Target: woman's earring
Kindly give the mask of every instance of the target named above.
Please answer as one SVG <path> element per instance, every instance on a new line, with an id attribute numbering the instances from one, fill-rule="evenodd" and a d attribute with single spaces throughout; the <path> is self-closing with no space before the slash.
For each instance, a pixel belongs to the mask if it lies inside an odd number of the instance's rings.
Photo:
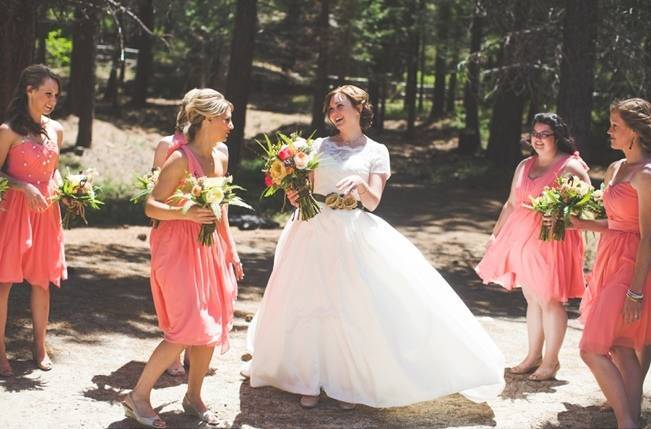
<path id="1" fill-rule="evenodd" d="M 631 150 L 635 141 L 635 138 L 633 138 L 630 143 L 628 149 Z"/>

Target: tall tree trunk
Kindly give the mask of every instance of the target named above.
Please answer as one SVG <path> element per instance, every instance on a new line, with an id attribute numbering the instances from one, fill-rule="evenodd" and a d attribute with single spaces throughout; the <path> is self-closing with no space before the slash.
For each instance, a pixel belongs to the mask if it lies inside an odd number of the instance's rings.
<path id="1" fill-rule="evenodd" d="M 559 115 L 566 120 L 579 148 L 586 159 L 594 159 L 598 153 L 598 148 L 592 146 L 596 140 L 592 139 L 590 130 L 594 80 L 597 29 L 599 25 L 598 18 L 598 0 L 567 0 L 563 36 L 563 55 L 561 63 L 560 82 L 557 107 Z"/>
<path id="2" fill-rule="evenodd" d="M 452 59 L 451 70 L 449 75 L 448 86 L 448 90 L 445 111 L 448 114 L 454 113 L 455 109 L 456 94 L 457 80 L 457 65 L 459 60 L 458 55 L 456 51 Z"/>
<path id="3" fill-rule="evenodd" d="M 76 146 L 88 148 L 92 145 L 92 128 L 94 116 L 95 100 L 95 75 L 96 53 L 96 38 L 99 28 L 98 12 L 94 9 L 89 7 L 84 13 L 84 18 L 76 23 L 78 32 L 73 49 L 77 51 L 77 64 L 79 68 L 74 76 L 77 80 L 75 83 L 77 115 L 79 118 L 78 133 L 76 141 Z"/>
<path id="4" fill-rule="evenodd" d="M 473 154 L 477 152 L 481 145 L 481 140 L 479 124 L 480 73 L 479 58 L 482 40 L 482 29 L 483 21 L 478 0 L 475 5 L 471 27 L 471 38 L 469 58 L 467 64 L 467 78 L 464 90 L 464 96 L 465 126 L 459 138 L 459 152 L 466 154 Z"/>
<path id="5" fill-rule="evenodd" d="M 318 55 L 312 106 L 312 115 L 311 128 L 316 130 L 317 135 L 324 133 L 324 115 L 322 109 L 323 101 L 328 91 L 328 62 L 329 32 L 330 0 L 320 0 L 321 9 L 319 14 L 317 26 L 318 30 Z"/>
<path id="6" fill-rule="evenodd" d="M 239 0 L 237 3 L 228 74 L 226 88 L 226 97 L 234 104 L 233 119 L 235 127 L 228 140 L 229 152 L 229 172 L 236 173 L 239 166 L 241 147 L 243 143 L 245 124 L 245 119 L 249 93 L 250 78 L 252 69 L 257 18 L 257 0 Z"/>
<path id="7" fill-rule="evenodd" d="M 136 40 L 136 45 L 138 48 L 138 56 L 134 86 L 134 92 L 132 101 L 132 105 L 141 107 L 146 105 L 146 100 L 148 93 L 149 78 L 152 73 L 153 57 L 153 39 L 145 30 L 139 28 L 139 33 Z M 154 15 L 153 0 L 140 0 L 139 17 L 147 28 L 153 29 L 154 19 Z"/>
<path id="8" fill-rule="evenodd" d="M 425 40 L 424 30 L 421 25 L 419 37 L 419 68 L 420 72 L 419 81 L 418 102 L 418 106 L 417 108 L 418 112 L 422 112 L 424 108 L 424 101 L 425 91 L 424 87 L 425 75 L 426 58 L 425 51 L 426 47 L 425 44 L 426 38 Z"/>
<path id="9" fill-rule="evenodd" d="M 416 100 L 417 82 L 418 64 L 419 42 L 419 33 L 416 24 L 416 20 L 414 15 L 418 12 L 413 8 L 409 8 L 407 19 L 407 28 L 410 28 L 407 39 L 407 56 L 406 60 L 407 66 L 407 79 L 406 84 L 405 107 L 407 111 L 407 137 L 414 137 L 416 114 Z"/>
<path id="10" fill-rule="evenodd" d="M 17 84 L 20 72 L 32 62 L 35 37 L 35 6 L 33 0 L 3 0 L 0 6 L 3 13 L 0 16 L 0 123 L 4 120 L 6 109 L 11 99 L 14 88 Z"/>
<path id="11" fill-rule="evenodd" d="M 435 61 L 435 82 L 430 119 L 432 120 L 441 118 L 444 114 L 445 104 L 445 89 L 446 59 L 448 38 L 451 13 L 451 5 L 449 0 L 441 0 L 439 6 L 437 24 L 438 29 L 437 38 L 436 56 Z"/>
<path id="12" fill-rule="evenodd" d="M 497 165 L 501 167 L 514 168 L 521 157 L 521 150 L 520 146 L 524 108 L 527 95 L 527 85 L 526 78 L 528 70 L 524 66 L 527 62 L 527 42 L 525 36 L 521 30 L 526 27 L 528 15 L 527 0 L 517 0 L 515 7 L 513 26 L 513 34 L 509 37 L 504 45 L 504 53 L 502 67 L 498 80 L 490 126 L 490 134 L 487 149 L 487 157 Z"/>

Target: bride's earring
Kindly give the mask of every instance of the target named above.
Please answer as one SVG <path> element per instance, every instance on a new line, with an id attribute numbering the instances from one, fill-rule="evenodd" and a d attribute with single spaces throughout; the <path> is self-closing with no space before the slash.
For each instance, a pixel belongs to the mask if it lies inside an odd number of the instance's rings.
<path id="1" fill-rule="evenodd" d="M 633 145 L 635 142 L 635 138 L 632 138 L 628 148 L 630 150 L 632 149 Z"/>

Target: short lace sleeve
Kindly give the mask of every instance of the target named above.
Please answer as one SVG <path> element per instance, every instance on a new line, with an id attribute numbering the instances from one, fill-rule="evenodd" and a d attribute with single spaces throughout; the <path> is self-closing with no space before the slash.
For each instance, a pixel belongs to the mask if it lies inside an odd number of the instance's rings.
<path id="1" fill-rule="evenodd" d="M 319 137 L 315 139 L 312 144 L 312 150 L 314 153 L 319 152 L 322 142 L 326 139 L 322 137 Z"/>
<path id="2" fill-rule="evenodd" d="M 387 179 L 391 176 L 390 162 L 390 158 L 388 150 L 386 146 L 378 143 L 373 152 L 371 163 L 370 174 L 381 174 L 386 175 Z"/>

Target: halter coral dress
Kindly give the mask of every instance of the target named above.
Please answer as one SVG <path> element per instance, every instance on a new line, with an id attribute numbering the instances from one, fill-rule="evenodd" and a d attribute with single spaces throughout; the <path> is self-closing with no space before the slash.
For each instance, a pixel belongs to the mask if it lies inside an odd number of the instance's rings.
<path id="1" fill-rule="evenodd" d="M 582 162 L 587 172 L 588 168 L 577 153 L 558 160 L 544 175 L 533 179 L 529 178 L 530 171 L 536 160 L 535 156 L 528 158 L 516 179 L 515 191 L 516 197 L 516 206 L 475 270 L 484 283 L 497 283 L 509 290 L 523 285 L 534 291 L 540 299 L 564 302 L 571 298 L 581 297 L 584 291 L 585 285 L 583 270 L 584 244 L 579 232 L 574 230 L 567 230 L 563 241 L 543 241 L 538 238 L 543 217 L 523 205 L 530 204 L 530 196 L 537 196 L 541 194 L 545 186 L 553 186 L 560 173 L 571 159 L 577 159 Z"/>
<path id="2" fill-rule="evenodd" d="M 581 304 L 581 317 L 585 324 L 580 346 L 581 350 L 605 354 L 614 346 L 620 346 L 638 349 L 651 343 L 651 272 L 647 274 L 646 282 L 642 291 L 645 296 L 642 313 L 640 319 L 630 324 L 625 324 L 622 313 L 627 291 L 633 281 L 635 260 L 640 240 L 637 191 L 627 181 L 608 185 L 604 193 L 604 204 L 608 219 L 608 231 L 602 233 L 592 274 Z"/>
<path id="3" fill-rule="evenodd" d="M 34 286 L 48 289 L 50 282 L 60 288 L 60 282 L 67 278 L 60 210 L 58 203 L 52 201 L 44 212 L 31 210 L 24 193 L 10 187 L 4 195 L 0 207 L 0 283 L 19 283 L 25 281 Z M 47 201 L 50 201 L 56 189 L 54 177 L 58 162 L 59 154 L 57 143 L 46 137 L 41 144 L 30 138 L 25 137 L 22 141 L 10 148 L 3 169 L 7 175 L 21 181 L 30 183 L 40 191 Z"/>
<path id="4" fill-rule="evenodd" d="M 198 240 L 201 224 L 186 220 L 162 220 L 157 227 L 152 229 L 150 241 L 151 255 L 151 289 L 160 327 L 169 342 L 186 345 L 220 345 L 222 352 L 228 351 L 229 344 L 228 333 L 232 325 L 233 315 L 233 304 L 237 294 L 237 284 L 231 268 L 225 258 L 225 243 L 216 231 L 214 241 L 211 246 L 202 245 Z M 179 149 L 187 156 L 190 171 L 196 177 L 206 176 L 190 148 L 182 144 Z"/>

